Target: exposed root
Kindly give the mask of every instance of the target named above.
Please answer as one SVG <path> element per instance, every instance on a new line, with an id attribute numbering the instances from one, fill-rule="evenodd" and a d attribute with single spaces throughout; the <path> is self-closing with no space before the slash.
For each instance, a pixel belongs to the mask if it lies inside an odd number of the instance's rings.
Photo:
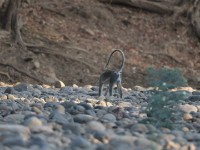
<path id="1" fill-rule="evenodd" d="M 46 6 L 41 6 L 42 8 L 46 10 L 54 13 L 63 17 L 67 16 L 59 10 L 55 10 L 55 8 L 51 8 Z"/>
<path id="2" fill-rule="evenodd" d="M 59 53 L 54 50 L 53 50 L 50 48 L 40 45 L 29 44 L 24 42 L 21 35 L 20 28 L 21 28 L 18 24 L 17 26 L 18 22 L 16 25 L 16 26 L 15 30 L 17 43 L 24 48 L 28 48 L 28 50 L 30 50 L 35 53 L 43 53 L 52 55 L 56 55 L 68 59 L 75 61 L 86 66 L 92 70 L 97 72 L 98 70 L 94 67 L 88 63 L 75 58 L 64 54 L 63 53 Z M 89 52 L 84 49 L 76 47 L 67 47 L 65 48 L 72 49 L 73 49 L 87 53 Z M 38 50 L 39 49 L 41 50 Z"/>
<path id="3" fill-rule="evenodd" d="M 189 22 L 191 24 L 194 31 L 198 38 L 200 39 L 200 12 L 199 14 L 200 6 L 200 0 L 192 0 L 188 1 L 184 0 L 177 0 L 173 2 L 160 1 L 144 0 L 98 0 L 101 2 L 112 4 L 126 5 L 127 6 L 141 9 L 156 13 L 161 14 L 172 15 L 174 22 L 176 22 L 178 21 L 183 24 L 180 18 L 178 17 L 183 16 L 187 17 L 188 21 L 188 23 L 186 23 L 186 26 Z"/>
<path id="4" fill-rule="evenodd" d="M 51 48 L 43 46 L 26 44 L 24 45 L 29 48 L 29 50 L 33 52 L 34 53 L 42 53 L 46 54 L 53 55 L 66 58 L 67 59 L 71 59 L 69 60 L 75 61 L 86 66 L 92 70 L 98 72 L 98 69 L 94 67 L 88 63 L 83 61 L 70 56 L 66 55 L 62 53 L 60 53 L 56 51 L 51 49 Z"/>
<path id="5" fill-rule="evenodd" d="M 173 60 L 177 63 L 182 65 L 181 61 L 180 61 L 174 57 L 168 54 L 164 53 L 152 53 L 148 52 L 150 53 L 144 53 L 142 54 L 151 55 L 159 55 L 167 57 Z"/>
<path id="6" fill-rule="evenodd" d="M 98 71 L 97 69 L 88 63 L 85 62 L 70 56 L 64 55 L 63 53 L 59 53 L 54 50 L 50 50 L 52 49 L 41 45 L 37 45 L 25 43 L 22 38 L 20 30 L 21 30 L 22 26 L 21 17 L 16 14 L 15 18 L 14 16 L 12 23 L 13 21 L 13 29 L 15 38 L 17 43 L 24 48 L 28 48 L 28 50 L 30 50 L 35 53 L 43 53 L 52 55 L 56 55 L 68 59 L 75 61 L 86 66 L 92 70 L 94 71 Z M 89 52 L 84 49 L 76 47 L 67 47 L 65 48 L 72 49 L 73 49 L 87 53 Z M 35 49 L 36 48 L 38 49 Z M 38 50 L 39 49 L 41 50 Z"/>
<path id="7" fill-rule="evenodd" d="M 9 73 L 1 71 L 0 70 L 0 74 L 6 76 L 8 79 L 9 81 L 11 78 L 10 76 Z"/>
<path id="8" fill-rule="evenodd" d="M 147 10 L 153 12 L 155 12 L 161 14 L 173 14 L 174 10 L 176 9 L 175 6 L 173 6 L 169 7 L 168 5 L 160 3 L 161 2 L 157 2 L 145 0 L 98 0 L 105 3 L 118 4 L 126 5 L 132 7 L 134 7 Z"/>
<path id="9" fill-rule="evenodd" d="M 9 67 L 22 74 L 38 82 L 43 83 L 43 81 L 39 79 L 34 76 L 31 75 L 23 70 L 20 69 L 10 64 L 8 64 L 0 63 L 0 65 L 5 67 Z M 7 75 L 7 73 L 3 73 L 6 75 Z M 9 74 L 8 77 L 10 78 Z"/>

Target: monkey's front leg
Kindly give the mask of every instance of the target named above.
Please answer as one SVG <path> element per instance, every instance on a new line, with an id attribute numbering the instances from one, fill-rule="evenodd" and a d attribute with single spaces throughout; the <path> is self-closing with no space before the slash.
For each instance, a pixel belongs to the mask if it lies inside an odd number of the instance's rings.
<path id="1" fill-rule="evenodd" d="M 103 84 L 101 80 L 100 79 L 99 86 L 99 96 L 103 95 L 102 94 L 102 92 Z"/>

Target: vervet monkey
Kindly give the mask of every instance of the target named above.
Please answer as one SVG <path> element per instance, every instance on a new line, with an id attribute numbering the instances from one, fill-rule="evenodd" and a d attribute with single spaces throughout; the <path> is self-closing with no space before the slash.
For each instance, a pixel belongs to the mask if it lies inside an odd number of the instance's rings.
<path id="1" fill-rule="evenodd" d="M 101 96 L 102 92 L 103 85 L 105 84 L 109 84 L 109 95 L 112 96 L 113 92 L 112 94 L 114 84 L 117 84 L 118 93 L 119 93 L 121 99 L 122 97 L 122 85 L 121 87 L 122 77 L 121 78 L 122 71 L 124 66 L 125 58 L 123 51 L 119 49 L 115 49 L 110 55 L 108 60 L 105 66 L 105 71 L 100 75 L 99 86 L 99 96 Z M 119 70 L 111 70 L 107 69 L 107 67 L 109 63 L 112 56 L 115 52 L 119 52 L 121 54 L 122 58 L 122 62 L 120 67 Z"/>

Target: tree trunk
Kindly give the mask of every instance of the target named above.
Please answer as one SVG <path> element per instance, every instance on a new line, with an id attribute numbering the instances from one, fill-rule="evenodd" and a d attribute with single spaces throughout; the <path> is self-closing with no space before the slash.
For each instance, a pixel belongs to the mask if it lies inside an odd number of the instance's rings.
<path id="1" fill-rule="evenodd" d="M 7 4 L 4 5 L 6 5 L 4 10 L 1 14 L 1 18 L 0 18 L 2 22 L 1 21 L 2 25 L 2 28 L 10 32 L 11 32 L 12 37 L 13 37 L 16 42 L 17 43 L 23 46 L 25 46 L 22 44 L 24 44 L 22 39 L 21 36 L 20 30 L 22 26 L 21 16 L 20 18 L 19 13 L 19 7 L 20 9 L 21 0 L 9 0 Z"/>
<path id="2" fill-rule="evenodd" d="M 193 12 L 191 14 L 191 22 L 193 29 L 200 40 L 200 4 L 199 0 L 194 4 Z"/>
<path id="3" fill-rule="evenodd" d="M 1 18 L 2 28 L 9 31 L 13 30 L 13 27 L 15 23 L 17 20 L 19 7 L 20 7 L 21 0 L 8 0 L 10 1 L 6 4 L 4 5 L 7 5 L 3 7 L 5 7 L 5 9 L 2 13 L 1 11 Z"/>

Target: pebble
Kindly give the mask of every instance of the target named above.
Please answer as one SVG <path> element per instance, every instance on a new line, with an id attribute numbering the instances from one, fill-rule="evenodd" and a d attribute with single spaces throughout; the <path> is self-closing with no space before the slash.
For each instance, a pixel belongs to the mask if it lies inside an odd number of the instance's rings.
<path id="1" fill-rule="evenodd" d="M 97 106 L 107 107 L 107 102 L 105 101 L 99 101 L 94 105 Z"/>
<path id="2" fill-rule="evenodd" d="M 97 117 L 101 118 L 102 116 L 103 118 L 103 115 L 107 114 L 107 111 L 103 109 L 97 109 L 96 112 Z"/>
<path id="3" fill-rule="evenodd" d="M 192 120 L 193 118 L 191 114 L 187 113 L 186 112 L 183 116 L 183 119 L 186 121 Z"/>
<path id="4" fill-rule="evenodd" d="M 19 92 L 27 91 L 31 89 L 32 88 L 28 85 L 30 84 L 24 83 L 20 83 L 15 86 L 14 87 L 15 90 Z"/>
<path id="5" fill-rule="evenodd" d="M 72 133 L 76 135 L 80 135 L 85 133 L 85 129 L 81 124 L 74 122 L 70 123 L 66 123 L 63 127 L 63 131 L 64 129 L 65 133 L 70 133 L 71 134 Z"/>
<path id="6" fill-rule="evenodd" d="M 94 117 L 86 114 L 78 114 L 74 116 L 74 121 L 80 123 L 86 123 L 90 121 L 96 119 Z"/>
<path id="7" fill-rule="evenodd" d="M 24 120 L 25 115 L 23 114 L 11 114 L 6 116 L 5 115 L 4 120 L 5 122 L 15 124 L 21 124 Z"/>
<path id="8" fill-rule="evenodd" d="M 85 102 L 80 102 L 79 105 L 83 107 L 84 107 L 85 110 L 92 110 L 93 109 L 90 104 L 89 104 Z M 83 109 L 83 111 L 84 111 L 84 110 Z"/>
<path id="9" fill-rule="evenodd" d="M 49 126 L 33 126 L 29 129 L 31 129 L 31 132 L 37 133 L 41 133 L 41 132 L 45 134 L 53 134 L 54 130 L 53 132 L 53 128 L 50 124 Z"/>
<path id="10" fill-rule="evenodd" d="M 182 110 L 184 112 L 188 113 L 193 112 L 197 112 L 197 110 L 198 110 L 196 106 L 188 104 L 183 104 L 185 105 L 179 105 L 180 110 Z"/>
<path id="11" fill-rule="evenodd" d="M 185 127 L 184 128 L 183 126 L 182 131 L 187 132 L 189 131 L 189 128 Z"/>
<path id="12" fill-rule="evenodd" d="M 132 104 L 129 102 L 119 102 L 118 105 L 120 107 L 132 107 Z"/>
<path id="13" fill-rule="evenodd" d="M 193 102 L 199 101 L 200 99 L 200 95 L 193 95 L 189 97 L 189 100 Z"/>
<path id="14" fill-rule="evenodd" d="M 91 130 L 100 131 L 105 131 L 106 130 L 105 126 L 101 123 L 97 121 L 91 121 L 87 123 L 87 127 Z"/>
<path id="15" fill-rule="evenodd" d="M 77 111 L 81 113 L 84 113 L 85 111 L 85 107 L 81 106 L 82 105 L 77 105 L 76 108 Z"/>
<path id="16" fill-rule="evenodd" d="M 193 90 L 192 95 L 199 95 L 200 97 L 200 91 L 194 91 Z"/>
<path id="17" fill-rule="evenodd" d="M 34 145 L 36 150 L 43 149 L 47 150 L 48 144 L 46 140 L 46 139 L 45 135 L 40 134 L 36 134 L 36 135 L 31 136 L 30 141 L 30 145 L 33 146 Z"/>
<path id="18" fill-rule="evenodd" d="M 49 115 L 49 119 L 50 119 L 56 123 L 63 125 L 67 124 L 68 123 L 73 121 L 72 117 L 69 113 L 65 113 L 65 114 L 59 112 L 55 110 L 56 111 L 54 111 Z"/>
<path id="19" fill-rule="evenodd" d="M 113 114 L 107 113 L 109 114 L 105 114 L 101 119 L 102 121 L 107 122 L 116 122 L 116 118 Z"/>
<path id="20" fill-rule="evenodd" d="M 72 150 L 74 146 L 74 149 L 76 147 L 83 148 L 83 149 L 91 147 L 91 143 L 86 139 L 80 136 L 79 136 L 74 139 L 73 140 L 71 144 L 72 146 Z"/>
<path id="21" fill-rule="evenodd" d="M 36 117 L 31 117 L 29 118 L 24 120 L 24 125 L 28 126 L 30 128 L 37 126 L 42 126 L 42 121 Z"/>
<path id="22" fill-rule="evenodd" d="M 16 92 L 14 88 L 13 87 L 9 87 L 5 89 L 7 90 L 4 91 L 4 93 L 11 94 L 15 94 Z"/>
<path id="23" fill-rule="evenodd" d="M 66 87 L 62 87 L 59 92 L 59 93 L 63 94 L 61 93 L 72 94 L 74 93 L 73 87 L 65 86 Z"/>
<path id="24" fill-rule="evenodd" d="M 44 98 L 45 102 L 58 102 L 58 99 L 56 97 L 52 96 L 48 96 Z"/>
<path id="25" fill-rule="evenodd" d="M 142 124 L 136 124 L 131 127 L 131 131 L 132 133 L 136 132 L 143 133 L 147 133 L 148 131 L 148 127 L 147 129 L 146 125 Z"/>
<path id="26" fill-rule="evenodd" d="M 33 93 L 32 91 L 32 96 L 37 98 L 41 98 L 40 97 L 42 93 L 40 90 L 36 89 L 34 89 Z"/>
<path id="27" fill-rule="evenodd" d="M 19 133 L 14 133 L 16 134 L 11 134 L 9 137 L 7 136 L 8 137 L 4 136 L 4 139 L 1 141 L 3 145 L 8 146 L 12 145 L 21 146 L 25 146 L 25 144 L 28 139 L 24 139 Z"/>
<path id="28" fill-rule="evenodd" d="M 192 143 L 190 143 L 188 147 L 189 150 L 197 150 L 196 146 Z"/>
<path id="29" fill-rule="evenodd" d="M 22 125 L 16 125 L 18 124 L 13 125 L 9 124 L 0 124 L 0 130 L 1 132 L 4 131 L 16 132 L 21 134 L 28 135 L 30 134 L 30 132 L 29 128 Z"/>
<path id="30" fill-rule="evenodd" d="M 88 110 L 86 110 L 85 113 L 94 117 L 96 117 L 96 114 L 94 110 L 90 109 Z"/>
<path id="31" fill-rule="evenodd" d="M 8 94 L 7 97 L 7 99 L 14 100 L 18 98 L 12 94 Z"/>
<path id="32" fill-rule="evenodd" d="M 7 95 L 3 94 L 1 94 L 0 97 L 1 100 L 3 100 L 7 99 Z"/>
<path id="33" fill-rule="evenodd" d="M 93 132 L 93 137 L 99 141 L 103 143 L 108 143 L 110 139 L 114 136 L 115 136 L 114 133 L 113 133 L 109 131 L 105 132 L 107 131 L 97 131 Z"/>
<path id="34" fill-rule="evenodd" d="M 169 140 L 169 141 L 166 142 L 165 148 L 168 149 L 172 149 L 179 150 L 181 146 L 180 145 L 180 144 L 174 142 Z"/>
<path id="35" fill-rule="evenodd" d="M 65 114 L 65 110 L 64 106 L 60 105 L 59 105 L 54 106 L 56 107 L 57 112 L 62 113 L 60 114 Z"/>
<path id="36" fill-rule="evenodd" d="M 37 114 L 42 114 L 42 112 L 39 108 L 34 106 L 33 108 L 32 106 L 32 111 L 33 111 Z"/>
<path id="37" fill-rule="evenodd" d="M 106 149 L 110 149 L 121 150 L 125 149 L 127 150 L 131 150 L 135 149 L 134 144 L 135 139 L 136 141 L 136 137 L 130 136 L 116 136 L 112 138 L 106 146 L 105 144 Z"/>
<path id="38" fill-rule="evenodd" d="M 55 88 L 61 88 L 65 87 L 65 85 L 62 81 L 58 80 L 60 81 L 56 81 L 54 84 Z"/>
<path id="39" fill-rule="evenodd" d="M 200 111 L 200 105 L 195 106 L 197 107 L 199 113 Z"/>

